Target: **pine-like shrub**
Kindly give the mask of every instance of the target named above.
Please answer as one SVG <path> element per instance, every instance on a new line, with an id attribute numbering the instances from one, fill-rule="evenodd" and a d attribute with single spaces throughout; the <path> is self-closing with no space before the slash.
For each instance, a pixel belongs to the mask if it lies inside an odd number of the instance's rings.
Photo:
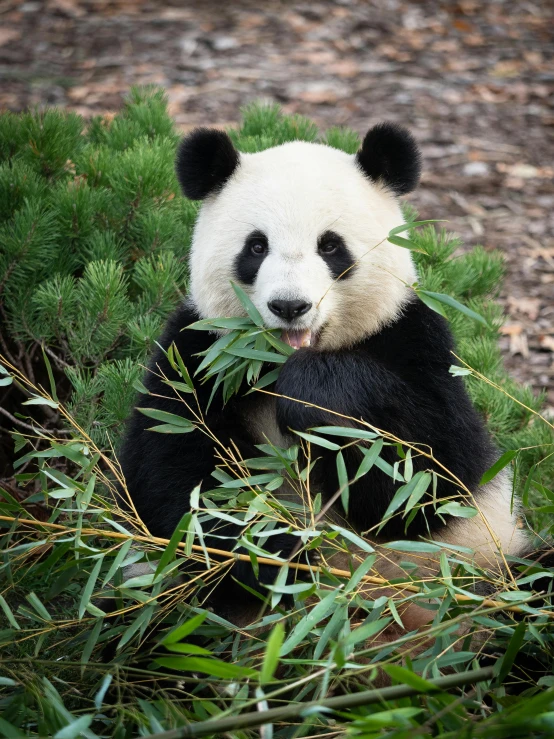
<path id="1" fill-rule="evenodd" d="M 135 90 L 121 112 L 86 123 L 74 115 L 53 111 L 0 115 L 0 421 L 6 470 L 0 471 L 0 736 L 146 736 L 173 729 L 167 736 L 251 736 L 268 699 L 279 711 L 268 715 L 263 736 L 287 739 L 305 735 L 408 738 L 410 736 L 444 736 L 453 739 L 551 736 L 554 682 L 552 671 L 552 610 L 543 592 L 549 589 L 553 573 L 523 561 L 511 562 L 520 579 L 479 570 L 453 549 L 440 555 L 441 578 L 392 585 L 398 595 L 371 600 L 362 588 L 372 565 L 371 547 L 361 563 L 353 561 L 350 573 L 315 567 L 312 582 L 287 586 L 280 572 L 271 598 L 272 606 L 255 624 L 240 629 L 202 607 L 201 583 L 211 586 L 236 556 L 249 558 L 255 568 L 260 555 L 250 531 L 279 524 L 294 527 L 311 548 L 342 547 L 362 540 L 339 526 L 315 530 L 301 515 L 271 497 L 283 468 L 299 463 L 292 450 L 252 463 L 256 486 L 246 469 L 244 485 L 219 470 L 213 490 L 195 494 L 190 511 L 170 541 L 152 539 L 129 510 L 119 507 L 114 481 L 119 478 L 116 446 L 136 391 L 143 391 L 139 376 L 167 316 L 187 292 L 187 256 L 197 205 L 180 196 L 172 166 L 177 140 L 161 91 Z M 503 318 L 495 300 L 503 275 L 502 257 L 479 248 L 461 254 L 459 241 L 443 229 L 429 226 L 409 230 L 421 277 L 419 293 L 437 309 L 445 311 L 455 332 L 461 368 L 476 406 L 482 411 L 504 454 L 502 464 L 513 463 L 516 494 L 522 496 L 530 521 L 547 536 L 554 494 L 550 489 L 554 467 L 552 426 L 540 417 L 541 400 L 506 375 L 496 339 Z M 321 135 L 311 121 L 297 116 L 283 116 L 278 107 L 254 105 L 246 109 L 241 127 L 229 133 L 241 151 L 255 152 L 291 140 L 321 141 L 353 154 L 360 144 L 355 132 L 334 128 Z M 211 561 L 203 540 L 202 521 L 211 516 L 244 516 L 245 532 L 241 541 L 249 555 L 230 555 L 228 561 Z M 386 645 L 370 641 L 384 627 L 399 621 L 399 609 L 413 598 L 428 606 L 434 620 L 413 662 L 407 651 L 421 638 L 399 631 L 398 639 Z M 174 577 L 184 554 L 198 568 L 198 578 L 177 584 Z M 376 675 L 385 673 L 393 684 L 390 693 L 366 693 Z M 404 543 L 406 575 L 425 542 Z M 526 661 L 508 688 L 524 691 L 520 699 L 504 687 L 520 651 Z M 284 592 L 295 597 L 295 609 L 280 609 L 279 601 Z M 133 577 L 124 568 L 140 561 L 147 573 Z M 475 579 L 487 585 L 487 596 L 470 590 Z M 297 479 L 307 483 L 310 471 L 297 469 Z M 417 216 L 409 206 L 405 215 L 411 223 Z M 185 371 L 181 390 L 191 381 Z"/>
<path id="2" fill-rule="evenodd" d="M 167 316 L 186 292 L 186 257 L 197 206 L 180 196 L 172 164 L 177 140 L 162 92 L 133 92 L 122 112 L 110 121 L 98 117 L 85 126 L 81 118 L 54 110 L 19 115 L 5 114 L 0 117 L 0 318 L 4 352 L 27 370 L 43 363 L 40 346 L 45 346 L 58 379 L 64 374 L 63 393 L 76 419 L 103 446 L 118 435 L 134 395 L 133 386 Z"/>

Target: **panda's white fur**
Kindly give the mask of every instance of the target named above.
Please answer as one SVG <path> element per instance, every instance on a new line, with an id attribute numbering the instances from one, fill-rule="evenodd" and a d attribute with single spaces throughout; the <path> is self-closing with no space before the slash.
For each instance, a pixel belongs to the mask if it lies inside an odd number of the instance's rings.
<path id="1" fill-rule="evenodd" d="M 304 298 L 313 304 L 312 309 L 296 323 L 298 329 L 309 328 L 316 332 L 325 326 L 317 344 L 322 350 L 348 346 L 377 331 L 396 317 L 411 293 L 409 286 L 416 281 L 416 272 L 409 250 L 391 244 L 385 239 L 391 229 L 404 223 L 399 202 L 386 187 L 377 185 L 362 176 L 353 156 L 324 145 L 302 142 L 292 142 L 258 153 L 240 155 L 240 165 L 221 192 L 210 196 L 202 203 L 193 238 L 190 259 L 190 293 L 202 317 L 242 315 L 244 311 L 230 284 L 234 271 L 234 262 L 248 235 L 257 228 L 268 236 L 269 254 L 261 265 L 254 287 L 246 289 L 268 327 L 287 328 L 286 324 L 267 309 L 269 300 Z M 347 281 L 336 280 L 317 252 L 317 238 L 328 229 L 336 230 L 343 236 L 357 263 Z"/>

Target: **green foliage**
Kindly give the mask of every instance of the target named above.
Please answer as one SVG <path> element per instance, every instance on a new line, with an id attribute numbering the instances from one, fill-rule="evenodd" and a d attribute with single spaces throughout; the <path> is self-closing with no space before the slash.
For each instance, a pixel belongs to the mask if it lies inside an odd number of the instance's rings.
<path id="1" fill-rule="evenodd" d="M 554 703 L 552 678 L 552 605 L 543 591 L 553 572 L 529 561 L 516 560 L 515 582 L 474 564 L 470 549 L 423 540 L 390 542 L 376 548 L 349 529 L 320 517 L 321 503 L 310 484 L 310 470 L 296 445 L 286 449 L 260 444 L 261 456 L 237 464 L 224 452 L 210 489 L 208 480 L 191 495 L 191 505 L 168 542 L 139 536 L 141 525 L 113 492 L 117 469 L 106 475 L 110 462 L 70 419 L 74 438 L 65 441 L 47 440 L 37 450 L 32 436 L 16 435 L 18 482 L 36 489 L 23 506 L 4 490 L 0 497 L 0 519 L 3 589 L 0 604 L 2 654 L 0 658 L 0 736 L 136 736 L 181 728 L 174 736 L 256 736 L 257 726 L 273 725 L 275 739 L 287 739 L 300 721 L 304 732 L 314 737 L 338 731 L 346 736 L 403 739 L 411 735 L 500 739 L 507 736 L 548 737 Z M 335 450 L 340 461 L 343 450 L 357 444 L 363 458 L 355 478 L 365 475 L 374 464 L 402 482 L 385 516 L 408 517 L 431 498 L 433 474 L 413 471 L 410 444 L 404 445 L 394 468 L 379 456 L 385 446 L 399 447 L 396 441 L 374 430 L 329 425 L 299 435 L 299 444 Z M 269 587 L 271 610 L 262 603 L 252 623 L 238 627 L 202 607 L 206 593 L 236 557 L 249 559 L 256 569 L 259 557 L 270 557 L 275 567 L 276 581 Z M 267 539 L 285 528 L 299 535 L 301 563 L 308 551 L 318 549 L 321 562 L 301 579 L 294 578 L 295 565 L 265 551 Z M 243 534 L 233 543 L 248 554 L 230 553 L 227 559 L 215 559 L 204 543 L 203 529 L 209 520 L 239 523 Z M 158 433 L 186 433 L 205 424 L 143 407 Z M 388 553 L 400 560 L 404 575 L 383 589 L 372 580 L 375 559 Z M 429 611 L 429 623 L 418 633 L 401 629 L 404 608 L 416 602 Z M 173 347 L 167 353 L 180 378 L 177 389 L 193 402 L 196 387 Z M 451 501 L 438 507 L 438 516 L 477 516 L 476 508 Z M 298 501 L 273 496 L 286 476 L 300 491 Z M 422 556 L 435 558 L 438 575 L 433 579 L 416 575 Z M 511 671 L 523 655 L 532 660 L 540 678 Z M 21 372 L 2 368 L 1 376 L 32 388 Z M 125 411 L 126 402 L 107 392 L 114 416 Z M 35 503 L 49 516 L 33 520 L 28 505 Z M 112 380 L 133 369 L 128 361 L 114 368 Z M 541 598 L 524 588 L 541 577 Z M 389 687 L 373 687 L 378 676 L 388 675 Z M 38 393 L 35 400 L 57 406 L 46 393 Z M 185 556 L 188 578 L 176 578 Z M 294 608 L 281 608 L 284 594 L 294 601 Z M 345 477 L 337 494 L 342 497 L 349 484 Z M 333 569 L 337 554 L 344 569 Z"/>

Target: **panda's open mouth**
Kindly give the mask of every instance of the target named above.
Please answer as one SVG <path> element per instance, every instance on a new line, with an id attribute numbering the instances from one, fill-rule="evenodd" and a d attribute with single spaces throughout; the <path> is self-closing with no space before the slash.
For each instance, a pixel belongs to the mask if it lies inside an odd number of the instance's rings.
<path id="1" fill-rule="evenodd" d="M 309 329 L 304 329 L 302 330 L 283 330 L 281 339 L 292 347 L 296 349 L 313 346 L 315 343 L 318 336 Z"/>

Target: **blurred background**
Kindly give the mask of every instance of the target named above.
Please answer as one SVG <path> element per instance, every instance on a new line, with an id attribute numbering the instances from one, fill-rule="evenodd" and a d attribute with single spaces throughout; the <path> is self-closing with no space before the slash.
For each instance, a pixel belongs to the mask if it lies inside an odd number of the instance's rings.
<path id="1" fill-rule="evenodd" d="M 408 0 L 291 2 L 210 1 L 182 2 L 75 0 L 26 1 L 0 0 L 0 109 L 18 111 L 29 107 L 51 105 L 73 110 L 87 117 L 99 113 L 109 116 L 119 109 L 132 84 L 156 84 L 168 92 L 171 113 L 183 131 L 197 125 L 232 125 L 239 120 L 241 106 L 257 98 L 279 102 L 285 110 L 310 116 L 322 127 L 345 124 L 363 134 L 370 125 L 387 118 L 410 126 L 422 147 L 425 168 L 421 188 L 410 198 L 423 218 L 446 218 L 468 246 L 479 244 L 504 252 L 508 274 L 500 297 L 508 315 L 501 342 L 507 366 L 517 378 L 547 392 L 549 412 L 554 414 L 554 4 L 549 0 L 513 0 L 441 2 Z"/>

